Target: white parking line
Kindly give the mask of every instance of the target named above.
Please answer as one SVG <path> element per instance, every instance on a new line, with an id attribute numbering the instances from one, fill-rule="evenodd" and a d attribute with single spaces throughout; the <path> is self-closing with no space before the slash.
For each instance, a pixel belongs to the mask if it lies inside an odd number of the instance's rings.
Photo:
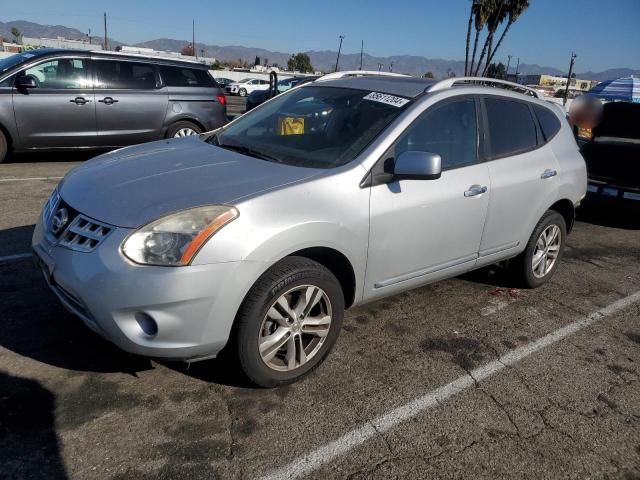
<path id="1" fill-rule="evenodd" d="M 396 426 L 440 404 L 455 395 L 511 365 L 567 337 L 624 308 L 640 301 L 640 290 L 599 310 L 586 317 L 569 324 L 537 340 L 508 352 L 497 359 L 471 371 L 448 384 L 426 394 L 369 421 L 360 427 L 321 447 L 264 476 L 261 480 L 278 480 L 293 479 L 309 473 L 327 464 L 338 457 L 347 453 L 378 434 Z"/>
<path id="2" fill-rule="evenodd" d="M 17 254 L 5 256 L 0 257 L 0 263 L 19 260 L 26 258 L 32 257 L 32 253 L 24 253 L 22 254 Z"/>
<path id="3" fill-rule="evenodd" d="M 0 182 L 26 181 L 52 180 L 59 180 L 63 178 L 65 178 L 61 176 L 51 176 L 47 177 L 25 177 L 17 178 L 19 177 L 13 178 L 0 178 Z"/>

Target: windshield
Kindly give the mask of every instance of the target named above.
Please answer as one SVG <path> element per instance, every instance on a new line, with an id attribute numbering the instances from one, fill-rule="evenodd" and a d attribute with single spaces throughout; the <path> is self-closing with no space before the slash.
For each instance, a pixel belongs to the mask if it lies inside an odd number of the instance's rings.
<path id="1" fill-rule="evenodd" d="M 22 63 L 32 59 L 36 57 L 35 53 L 24 52 L 26 53 L 15 54 L 0 60 L 0 74 L 1 74 L 18 65 Z"/>
<path id="2" fill-rule="evenodd" d="M 207 140 L 216 145 L 267 160 L 290 165 L 314 168 L 333 168 L 351 161 L 388 125 L 408 106 L 410 100 L 399 97 L 360 90 L 319 86 L 310 86 L 297 89 L 272 100 L 259 109 L 249 112 L 221 131 Z"/>

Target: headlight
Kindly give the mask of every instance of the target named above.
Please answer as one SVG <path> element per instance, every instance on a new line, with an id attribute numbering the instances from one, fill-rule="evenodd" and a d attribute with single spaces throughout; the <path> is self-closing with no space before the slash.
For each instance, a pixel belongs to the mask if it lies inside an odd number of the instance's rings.
<path id="1" fill-rule="evenodd" d="M 188 265 L 206 241 L 220 229 L 238 216 L 238 211 L 233 207 L 221 205 L 199 207 L 175 213 L 162 218 L 143 226 L 132 234 L 123 242 L 122 251 L 128 258 L 137 263 L 151 265 L 176 266 Z"/>

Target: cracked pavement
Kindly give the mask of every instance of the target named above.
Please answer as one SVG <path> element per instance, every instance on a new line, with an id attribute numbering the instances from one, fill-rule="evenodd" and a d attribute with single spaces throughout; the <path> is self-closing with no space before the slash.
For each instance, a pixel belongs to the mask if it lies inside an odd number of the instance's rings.
<path id="1" fill-rule="evenodd" d="M 324 364 L 301 383 L 273 390 L 252 389 L 241 382 L 230 364 L 217 360 L 187 365 L 152 361 L 124 353 L 98 337 L 60 307 L 29 259 L 0 263 L 0 479 L 255 479 L 355 429 L 372 423 L 379 416 L 452 381 L 493 360 L 640 289 L 640 226 L 605 212 L 582 212 L 557 273 L 551 283 L 537 290 L 513 290 L 501 269 L 485 269 L 348 311 L 337 346 Z M 640 304 L 634 304 L 520 361 L 393 428 L 376 432 L 370 440 L 308 475 L 316 479 L 529 478 L 575 478 L 640 479 Z M 27 252 L 32 229 L 40 207 L 58 180 L 0 182 L 0 257 Z M 26 155 L 0 167 L 0 178 L 62 175 L 80 159 L 61 154 L 57 157 Z"/>

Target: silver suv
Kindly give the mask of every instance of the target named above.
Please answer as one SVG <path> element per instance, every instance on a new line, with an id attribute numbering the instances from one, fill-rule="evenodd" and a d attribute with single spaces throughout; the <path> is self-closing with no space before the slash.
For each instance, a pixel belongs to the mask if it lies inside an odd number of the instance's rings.
<path id="1" fill-rule="evenodd" d="M 33 247 L 48 283 L 64 305 L 95 331 L 127 351 L 148 356 L 191 361 L 214 357 L 227 347 L 251 381 L 263 386 L 276 386 L 297 380 L 319 364 L 337 340 L 345 309 L 511 258 L 509 265 L 527 288 L 543 285 L 556 271 L 577 205 L 586 193 L 586 168 L 563 112 L 518 85 L 475 79 L 452 79 L 436 83 L 414 78 L 360 77 L 313 83 L 291 89 L 217 131 L 193 137 L 161 141 L 111 152 L 88 162 L 70 172 L 51 195 L 33 234 Z"/>
<path id="2" fill-rule="evenodd" d="M 130 145 L 165 138 L 193 135 L 219 127 L 226 122 L 226 97 L 209 72 L 207 66 L 199 63 L 110 52 L 93 52 L 58 49 L 40 49 L 17 54 L 0 60 L 0 163 L 9 151 L 18 152 L 45 150 L 102 149 Z"/>

